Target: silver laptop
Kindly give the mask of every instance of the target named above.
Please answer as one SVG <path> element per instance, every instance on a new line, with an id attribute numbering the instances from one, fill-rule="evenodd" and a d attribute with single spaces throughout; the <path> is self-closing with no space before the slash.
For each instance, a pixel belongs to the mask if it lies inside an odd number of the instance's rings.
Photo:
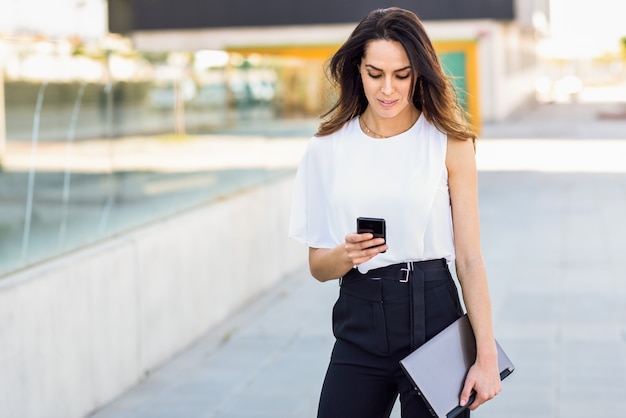
<path id="1" fill-rule="evenodd" d="M 459 398 L 465 379 L 468 370 L 475 361 L 476 355 L 476 347 L 474 335 L 468 318 L 467 313 L 401 361 L 401 365 L 416 389 L 429 407 L 432 414 L 440 418 L 453 418 L 466 409 L 473 400 L 473 396 L 465 407 L 459 407 Z M 514 371 L 514 365 L 496 341 L 498 353 L 498 361 L 501 379 L 505 378 Z"/>

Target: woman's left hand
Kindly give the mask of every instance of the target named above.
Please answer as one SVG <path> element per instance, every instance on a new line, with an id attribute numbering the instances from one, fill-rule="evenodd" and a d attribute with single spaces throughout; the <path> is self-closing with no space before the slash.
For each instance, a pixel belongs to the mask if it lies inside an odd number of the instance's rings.
<path id="1" fill-rule="evenodd" d="M 472 411 L 476 409 L 482 404 L 492 399 L 501 391 L 502 384 L 498 370 L 497 361 L 477 362 L 469 369 L 465 382 L 465 384 L 460 396 L 460 405 L 463 406 L 468 403 L 472 391 L 476 392 L 475 399 L 468 408 Z"/>

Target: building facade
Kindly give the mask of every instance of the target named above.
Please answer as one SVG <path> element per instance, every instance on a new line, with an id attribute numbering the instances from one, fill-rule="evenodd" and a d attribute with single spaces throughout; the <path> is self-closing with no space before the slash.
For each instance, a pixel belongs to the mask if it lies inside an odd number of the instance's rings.
<path id="1" fill-rule="evenodd" d="M 470 2 L 463 0 L 400 0 L 395 2 L 368 0 L 345 2 L 322 0 L 315 2 L 275 0 L 260 2 L 253 0 L 236 0 L 225 2 L 194 0 L 109 0 L 109 30 L 130 36 L 139 50 L 161 51 L 166 50 L 222 50 L 244 55 L 285 56 L 307 61 L 306 70 L 299 66 L 290 70 L 288 63 L 278 78 L 288 80 L 296 75 L 303 79 L 297 85 L 309 84 L 299 89 L 314 92 L 284 99 L 288 102 L 302 100 L 306 111 L 311 114 L 323 109 L 324 102 L 319 93 L 324 91 L 323 78 L 320 74 L 324 62 L 348 36 L 357 22 L 371 10 L 394 5 L 412 10 L 423 20 L 447 70 L 455 77 L 455 81 L 467 108 L 476 124 L 503 119 L 520 107 L 534 100 L 536 70 L 535 47 L 548 19 L 548 0 L 478 0 Z"/>

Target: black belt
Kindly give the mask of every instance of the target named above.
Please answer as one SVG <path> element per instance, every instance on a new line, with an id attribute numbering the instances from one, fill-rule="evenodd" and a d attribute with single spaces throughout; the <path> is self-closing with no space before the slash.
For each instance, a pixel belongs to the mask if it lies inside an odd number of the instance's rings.
<path id="1" fill-rule="evenodd" d="M 411 344 L 411 350 L 421 346 L 426 340 L 425 311 L 425 289 L 424 282 L 429 281 L 445 280 L 450 276 L 434 275 L 425 276 L 424 272 L 430 270 L 438 270 L 442 268 L 447 269 L 447 262 L 445 258 L 415 262 L 400 263 L 370 270 L 366 273 L 362 274 L 355 267 L 340 280 L 340 285 L 344 281 L 351 281 L 351 279 L 364 278 L 390 280 L 406 283 L 410 286 L 410 304 Z"/>

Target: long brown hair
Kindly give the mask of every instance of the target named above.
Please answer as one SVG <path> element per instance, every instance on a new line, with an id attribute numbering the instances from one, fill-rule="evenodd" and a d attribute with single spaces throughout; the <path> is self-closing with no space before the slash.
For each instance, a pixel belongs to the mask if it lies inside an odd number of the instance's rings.
<path id="1" fill-rule="evenodd" d="M 332 84 L 338 88 L 339 97 L 331 109 L 321 117 L 326 118 L 321 124 L 315 136 L 325 136 L 336 132 L 348 121 L 364 112 L 368 104 L 360 78 L 359 67 L 368 42 L 375 40 L 387 40 L 399 42 L 403 46 L 413 70 L 411 76 L 413 87 L 412 103 L 423 113 L 424 117 L 442 132 L 460 138 L 475 139 L 476 135 L 467 121 L 467 114 L 460 106 L 450 79 L 444 72 L 434 48 L 420 20 L 413 12 L 395 7 L 372 11 L 358 24 L 348 39 L 332 57 L 328 66 L 328 76 Z"/>

